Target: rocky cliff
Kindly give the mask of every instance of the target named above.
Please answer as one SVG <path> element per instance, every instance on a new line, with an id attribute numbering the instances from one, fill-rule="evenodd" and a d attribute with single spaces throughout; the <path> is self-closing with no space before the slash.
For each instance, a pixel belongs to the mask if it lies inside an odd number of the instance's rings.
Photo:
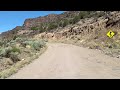
<path id="1" fill-rule="evenodd" d="M 82 36 L 90 34 L 95 34 L 102 30 L 112 27 L 119 27 L 120 16 L 120 12 L 118 11 L 69 11 L 58 15 L 54 14 L 51 14 L 46 16 L 34 18 L 26 19 L 24 22 L 23 26 L 18 26 L 12 30 L 11 30 L 7 32 L 2 33 L 1 36 L 3 38 L 7 38 L 7 39 L 11 37 L 12 38 L 17 35 L 26 36 L 32 36 L 36 35 L 36 36 L 57 38 L 63 37 L 66 38 L 67 37 L 71 38 L 75 35 L 79 35 Z M 53 36 L 50 36 L 51 35 Z"/>
<path id="2" fill-rule="evenodd" d="M 7 39 L 12 37 L 16 35 L 21 35 L 19 34 L 24 35 L 28 36 L 27 35 L 33 36 L 31 35 L 35 35 L 42 32 L 39 30 L 47 28 L 50 29 L 47 27 L 51 26 L 48 24 L 53 22 L 54 24 L 65 19 L 73 18 L 74 16 L 79 15 L 77 14 L 81 12 L 76 11 L 78 12 L 74 11 L 67 11 L 69 12 L 65 12 L 63 13 L 58 15 L 56 14 L 52 14 L 45 16 L 41 17 L 40 15 L 40 17 L 27 19 L 25 20 L 23 25 L 22 26 L 18 26 L 13 29 L 6 32 L 1 33 L 0 37 L 4 38 L 8 38 Z M 35 29 L 38 28 L 38 30 L 34 30 L 35 27 Z M 43 31 L 45 31 L 44 29 Z"/>
<path id="3" fill-rule="evenodd" d="M 65 12 L 61 14 L 57 15 L 58 14 L 50 14 L 46 16 L 42 17 L 33 18 L 29 19 L 26 19 L 23 25 L 25 29 L 30 29 L 30 27 L 39 26 L 43 23 L 48 23 L 55 22 L 59 20 L 61 20 L 67 18 L 72 18 L 72 16 L 75 16 L 79 14 L 81 12 L 77 11 L 79 12 L 73 11 L 68 11 L 70 12 Z"/>
<path id="4" fill-rule="evenodd" d="M 116 27 L 114 28 L 119 28 L 120 16 L 120 12 L 116 11 L 112 12 L 104 12 L 104 13 L 103 15 L 98 17 L 94 17 L 86 18 L 79 20 L 80 21 L 74 24 L 70 25 L 69 25 L 63 28 L 57 28 L 57 33 L 55 30 L 53 34 L 54 34 L 54 37 L 53 38 L 68 37 L 70 37 L 74 35 L 81 35 L 81 36 L 89 34 L 96 34 L 100 31 L 102 31 L 106 29 Z M 48 36 L 46 32 L 46 35 L 48 38 L 49 34 Z M 42 35 L 39 35 L 43 37 L 43 33 Z M 96 12 L 98 13 L 102 12 L 100 11 L 101 12 Z"/>

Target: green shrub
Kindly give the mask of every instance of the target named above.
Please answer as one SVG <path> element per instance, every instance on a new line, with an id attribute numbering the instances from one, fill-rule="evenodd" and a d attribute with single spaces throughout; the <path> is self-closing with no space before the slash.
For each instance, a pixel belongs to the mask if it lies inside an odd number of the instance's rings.
<path id="1" fill-rule="evenodd" d="M 41 49 L 44 45 L 45 47 L 45 42 L 41 40 L 41 41 L 27 40 L 29 41 L 26 41 L 22 43 L 24 46 L 25 48 L 28 44 L 29 45 L 33 48 L 32 49 L 36 50 L 40 50 L 40 47 Z"/>
<path id="2" fill-rule="evenodd" d="M 58 22 L 58 26 L 61 27 L 63 27 L 63 21 L 62 20 Z"/>
<path id="3" fill-rule="evenodd" d="M 5 52 L 5 50 L 2 46 L 2 48 L 0 48 L 0 57 L 2 57 Z"/>
<path id="4" fill-rule="evenodd" d="M 39 43 L 39 42 L 34 41 L 31 46 L 33 46 L 31 47 L 35 49 L 33 50 L 40 50 L 41 46 Z"/>
<path id="5" fill-rule="evenodd" d="M 4 44 L 4 42 L 2 41 L 0 41 L 0 46 L 3 46 Z"/>
<path id="6" fill-rule="evenodd" d="M 0 56 L 8 58 L 10 57 L 11 47 L 7 47 L 7 48 L 2 49 L 0 55 Z"/>
<path id="7" fill-rule="evenodd" d="M 31 30 L 38 30 L 38 27 L 31 27 Z"/>
<path id="8" fill-rule="evenodd" d="M 62 26 L 64 27 L 68 25 L 69 23 L 69 22 L 66 18 L 63 22 L 63 25 Z"/>
<path id="9" fill-rule="evenodd" d="M 55 23 L 49 23 L 48 28 L 48 30 L 54 29 L 58 27 L 59 26 Z"/>
<path id="10" fill-rule="evenodd" d="M 11 53 L 20 53 L 20 49 L 19 49 L 15 47 L 6 47 L 8 48 L 1 49 L 0 52 L 0 56 L 4 57 L 9 58 Z"/>
<path id="11" fill-rule="evenodd" d="M 74 24 L 80 20 L 82 18 L 78 16 L 77 16 L 73 18 L 72 23 L 73 24 Z"/>
<path id="12" fill-rule="evenodd" d="M 17 54 L 12 52 L 11 51 L 9 59 L 10 58 L 15 64 L 18 60 L 19 61 L 21 60 L 19 59 Z"/>
<path id="13" fill-rule="evenodd" d="M 31 47 L 35 50 L 39 51 L 44 45 L 44 43 L 40 41 L 32 41 L 30 44 Z"/>
<path id="14" fill-rule="evenodd" d="M 43 27 L 43 25 L 39 25 L 41 26 L 31 27 L 31 30 L 38 30 L 40 34 L 41 33 L 45 31 L 45 29 Z"/>
<path id="15" fill-rule="evenodd" d="M 15 40 L 16 42 L 20 42 L 24 41 L 24 39 L 19 37 L 18 36 Z"/>
<path id="16" fill-rule="evenodd" d="M 16 45 L 16 41 L 14 40 L 12 40 L 8 42 L 4 45 L 5 47 L 14 46 Z"/>
<path id="17" fill-rule="evenodd" d="M 11 52 L 16 52 L 20 53 L 20 49 L 19 49 L 16 47 L 12 47 Z"/>

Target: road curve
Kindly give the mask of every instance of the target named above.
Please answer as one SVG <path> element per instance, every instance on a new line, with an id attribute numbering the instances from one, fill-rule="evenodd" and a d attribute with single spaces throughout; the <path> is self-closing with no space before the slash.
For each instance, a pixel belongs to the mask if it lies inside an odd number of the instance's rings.
<path id="1" fill-rule="evenodd" d="M 76 46 L 68 44 L 54 43 L 52 44 L 48 44 L 48 48 L 46 52 L 42 54 L 39 58 L 35 60 L 30 64 L 22 68 L 15 74 L 7 78 L 10 79 L 105 79 L 120 78 L 120 59 L 111 57 L 103 54 L 102 52 L 98 50 L 94 50 L 86 48 Z"/>

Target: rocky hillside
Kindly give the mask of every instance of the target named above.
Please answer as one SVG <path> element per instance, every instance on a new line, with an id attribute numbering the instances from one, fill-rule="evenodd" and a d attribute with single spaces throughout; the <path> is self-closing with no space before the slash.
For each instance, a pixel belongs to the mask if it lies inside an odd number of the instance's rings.
<path id="1" fill-rule="evenodd" d="M 34 27 L 39 26 L 43 24 L 54 22 L 57 22 L 66 18 L 68 18 L 66 19 L 72 18 L 80 13 L 81 12 L 76 12 L 72 11 L 74 12 L 66 12 L 62 14 L 59 15 L 55 14 L 50 14 L 46 16 L 42 17 L 35 18 L 27 19 L 25 21 L 23 25 L 25 29 L 31 29 L 31 27 Z"/>
<path id="2" fill-rule="evenodd" d="M 24 26 L 18 26 L 12 30 L 5 32 L 1 34 L 2 39 L 15 39 L 15 38 L 20 36 L 25 37 L 34 37 L 38 39 L 43 38 L 41 39 L 58 40 L 68 40 L 71 42 L 73 41 L 74 44 L 80 45 L 87 46 L 91 48 L 100 49 L 104 49 L 104 51 L 107 47 L 109 51 L 110 49 L 108 48 L 115 49 L 120 49 L 120 12 L 118 11 L 69 11 L 58 15 L 54 14 L 46 15 L 48 16 L 34 18 L 26 19 L 23 25 Z M 115 34 L 116 35 L 112 38 L 107 37 L 106 33 L 110 30 L 112 30 Z"/>
<path id="3" fill-rule="evenodd" d="M 55 22 L 63 18 L 63 19 L 69 16 L 70 17 L 74 15 L 76 15 L 76 13 L 74 12 L 66 12 L 64 13 L 59 15 L 53 14 L 48 15 L 43 17 L 32 18 L 28 19 L 25 20 L 23 25 L 22 26 L 18 26 L 13 29 L 6 32 L 3 32 L 0 36 L 1 37 L 3 38 L 1 39 L 6 38 L 4 39 L 13 38 L 16 34 L 20 35 L 24 34 L 29 35 L 29 34 L 33 35 L 31 34 L 36 34 L 40 32 L 41 31 L 43 31 L 40 29 L 44 29 L 45 26 L 42 26 L 43 24 L 47 26 L 46 24 L 51 22 Z M 35 30 L 38 29 L 38 26 L 40 30 Z"/>
<path id="4" fill-rule="evenodd" d="M 112 27 L 119 24 L 119 12 L 117 11 L 112 12 L 108 11 L 107 12 L 105 11 L 69 11 L 58 15 L 56 14 L 51 14 L 46 16 L 34 18 L 27 19 L 25 20 L 23 25 L 22 26 L 18 26 L 13 29 L 6 32 L 4 32 L 0 35 L 2 38 L 3 39 L 9 39 L 13 38 L 17 36 L 26 36 L 31 37 L 37 34 L 44 33 L 42 32 L 51 33 L 56 33 L 56 35 L 70 37 L 72 35 L 76 35 L 80 34 L 83 35 L 83 33 L 86 34 L 92 33 L 94 30 L 98 29 L 102 30 L 106 28 Z M 62 33 L 63 34 L 58 34 L 58 33 Z"/>
<path id="5" fill-rule="evenodd" d="M 4 32 L 0 35 L 3 39 L 4 38 L 10 39 L 17 35 L 18 37 L 18 35 L 27 36 L 31 36 L 44 32 L 50 32 L 54 31 L 58 28 L 62 28 L 70 24 L 74 24 L 80 20 L 81 19 L 83 19 L 89 17 L 96 16 L 94 17 L 104 14 L 104 12 L 99 12 L 99 15 L 98 12 L 92 11 L 69 11 L 58 15 L 54 14 L 52 14 L 42 17 L 33 18 L 27 19 L 25 20 L 23 25 L 22 26 L 18 26 L 16 27 L 12 30 L 5 32 Z"/>
<path id="6" fill-rule="evenodd" d="M 106 35 L 107 31 L 111 28 L 116 28 L 116 31 L 118 27 L 119 29 L 120 16 L 120 12 L 115 11 L 113 12 L 105 12 L 101 11 L 99 12 L 95 12 L 95 14 L 89 17 L 83 18 L 78 19 L 79 21 L 73 24 L 69 24 L 64 27 L 61 28 L 59 27 L 51 33 L 49 33 L 51 32 L 46 33 L 44 32 L 37 36 L 44 37 L 48 38 L 46 37 L 51 35 L 49 34 L 51 34 L 52 38 L 56 38 L 57 39 L 65 37 L 66 38 L 72 38 L 72 36 L 78 36 L 76 35 L 83 36 L 92 34 L 93 36 L 95 35 L 99 35 L 97 34 L 101 32 L 105 33 L 104 34 L 104 37 L 103 35 L 99 37 L 99 38 L 102 37 L 100 38 L 106 37 Z M 94 38 L 98 38 L 98 36 L 97 37 L 95 36 Z M 114 29 L 113 31 L 115 31 Z M 100 16 L 97 16 L 98 15 Z"/>
<path id="7" fill-rule="evenodd" d="M 74 23 L 66 25 L 65 27 L 59 28 L 58 28 L 52 32 L 44 32 L 40 34 L 36 35 L 35 34 L 35 38 L 40 38 L 44 39 L 60 41 L 60 40 L 65 43 L 67 43 L 67 42 L 81 46 L 81 45 L 87 47 L 91 48 L 92 49 L 98 49 L 103 50 L 106 54 L 110 54 L 112 56 L 120 57 L 119 55 L 120 53 L 120 12 L 118 11 L 106 12 L 102 11 L 99 11 L 92 13 L 90 17 L 90 14 L 87 14 L 89 15 L 83 18 L 78 19 L 78 21 Z M 108 31 L 109 31 L 112 30 L 115 34 L 113 38 L 110 38 L 106 35 Z"/>
<path id="8" fill-rule="evenodd" d="M 46 42 L 60 42 L 72 44 L 80 46 L 87 47 L 91 49 L 95 49 L 103 51 L 105 54 L 118 58 L 120 58 L 120 11 L 69 11 L 58 15 L 54 14 L 52 14 L 42 17 L 33 18 L 27 19 L 25 20 L 23 25 L 21 26 L 17 26 L 13 29 L 6 32 L 1 33 L 0 36 L 0 78 L 4 78 L 10 75 L 24 65 L 22 64 L 28 63 L 40 53 L 38 52 L 42 52 L 46 46 Z M 115 34 L 112 38 L 110 38 L 106 35 L 108 31 L 112 30 Z M 14 67 L 15 64 L 17 64 L 17 69 L 13 68 L 8 70 L 11 72 L 9 74 L 6 70 L 6 75 L 4 71 L 8 68 Z M 17 63 L 18 62 L 19 64 L 19 60 L 21 62 L 19 66 Z"/>

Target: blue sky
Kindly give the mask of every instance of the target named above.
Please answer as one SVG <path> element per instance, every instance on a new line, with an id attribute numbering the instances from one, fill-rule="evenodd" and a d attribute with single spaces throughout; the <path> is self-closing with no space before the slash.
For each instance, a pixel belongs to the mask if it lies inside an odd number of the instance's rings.
<path id="1" fill-rule="evenodd" d="M 17 26 L 22 26 L 24 22 L 25 19 L 29 18 L 33 18 L 41 16 L 44 16 L 50 14 L 54 14 L 52 13 L 56 14 L 60 14 L 64 12 L 62 11 L 0 11 L 0 33 L 6 31 L 10 30 L 16 27 Z"/>

